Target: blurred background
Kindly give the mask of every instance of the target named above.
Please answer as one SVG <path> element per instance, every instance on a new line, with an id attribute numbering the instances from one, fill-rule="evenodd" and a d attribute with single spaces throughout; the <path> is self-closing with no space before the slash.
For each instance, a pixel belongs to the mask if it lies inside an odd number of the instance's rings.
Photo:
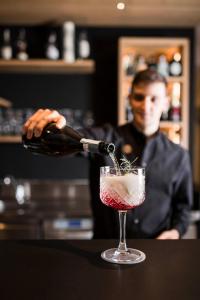
<path id="1" fill-rule="evenodd" d="M 191 225 L 185 238 L 199 238 L 200 202 L 200 32 L 200 4 L 198 0 L 128 0 L 124 1 L 108 0 L 99 1 L 95 0 L 34 0 L 0 0 L 0 7 L 0 167 L 0 239 L 31 238 L 77 238 L 90 239 L 92 235 L 92 216 L 89 202 L 88 181 L 88 161 L 80 157 L 53 158 L 33 155 L 23 149 L 21 142 L 21 127 L 25 120 L 37 109 L 43 107 L 55 108 L 64 114 L 72 127 L 77 128 L 102 124 L 108 122 L 114 125 L 125 123 L 132 118 L 127 99 L 130 83 L 135 73 L 149 66 L 155 68 L 169 79 L 170 108 L 162 114 L 161 129 L 175 142 L 189 150 L 193 169 L 194 195 L 194 203 L 191 215 Z"/>

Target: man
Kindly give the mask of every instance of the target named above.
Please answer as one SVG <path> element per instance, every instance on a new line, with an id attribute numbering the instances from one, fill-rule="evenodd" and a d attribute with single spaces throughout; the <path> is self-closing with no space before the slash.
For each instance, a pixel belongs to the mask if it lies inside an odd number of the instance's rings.
<path id="1" fill-rule="evenodd" d="M 107 125 L 97 128 L 83 129 L 82 132 L 86 138 L 90 138 L 112 142 L 116 144 L 116 155 L 119 161 L 124 153 L 128 160 L 133 161 L 137 158 L 137 163 L 146 168 L 146 199 L 142 205 L 128 212 L 127 217 L 127 238 L 134 238 L 178 239 L 186 232 L 189 220 L 189 213 L 192 202 L 192 182 L 191 171 L 188 153 L 179 146 L 173 143 L 163 134 L 159 130 L 159 126 L 161 114 L 168 104 L 166 81 L 161 75 L 154 70 L 148 69 L 138 73 L 133 81 L 129 98 L 134 117 L 133 122 L 117 128 Z M 94 222 L 94 238 L 116 238 L 118 235 L 118 218 L 117 214 L 114 210 L 103 205 L 99 198 L 99 167 L 105 165 L 111 165 L 110 158 L 94 154 L 89 156 L 90 162 L 90 178 L 91 204 L 93 212 Z M 62 128 L 66 123 L 66 119 L 56 111 L 44 110 L 39 110 L 24 124 L 24 130 L 30 139 L 33 135 L 40 136 L 44 127 L 50 122 L 55 122 L 58 128 Z"/>

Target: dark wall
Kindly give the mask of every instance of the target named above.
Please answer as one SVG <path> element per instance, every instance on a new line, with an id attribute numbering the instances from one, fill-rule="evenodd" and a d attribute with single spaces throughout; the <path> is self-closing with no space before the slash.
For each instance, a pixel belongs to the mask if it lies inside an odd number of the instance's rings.
<path id="1" fill-rule="evenodd" d="M 1 74 L 0 76 L 1 96 L 10 99 L 14 104 L 14 108 L 26 107 L 32 107 L 35 109 L 42 107 L 56 108 L 57 109 L 67 107 L 74 109 L 80 109 L 84 111 L 92 108 L 91 94 L 92 78 L 90 75 L 81 76 L 79 75 L 36 75 L 22 75 Z M 0 144 L 1 161 L 0 176 L 1 178 L 7 174 L 12 174 L 18 178 L 83 178 L 87 177 L 87 161 L 82 158 L 59 158 L 55 159 L 43 156 L 36 156 L 24 150 L 21 144 Z"/>
<path id="2" fill-rule="evenodd" d="M 15 108 L 26 107 L 31 107 L 35 109 L 42 107 L 56 108 L 69 107 L 74 109 L 79 108 L 85 110 L 92 107 L 92 93 L 91 95 L 92 77 L 89 75 L 63 75 L 59 74 L 55 75 L 47 74 L 36 74 L 32 75 L 28 74 L 0 74 L 0 95 L 11 100 Z"/>
<path id="3" fill-rule="evenodd" d="M 92 75 L 57 75 L 45 74 L 41 75 L 15 74 L 0 74 L 0 96 L 7 98 L 13 101 L 15 107 L 48 107 L 59 108 L 66 107 L 85 110 L 92 109 L 94 114 L 97 125 L 105 122 L 109 122 L 115 125 L 117 122 L 117 60 L 118 38 L 122 36 L 136 36 L 187 37 L 191 40 L 191 86 L 190 90 L 191 98 L 191 115 L 193 112 L 193 88 L 194 76 L 192 72 L 194 61 L 193 51 L 194 47 L 194 30 L 191 28 L 181 29 L 173 28 L 169 29 L 149 28 L 111 28 L 105 27 L 101 28 L 93 27 L 87 28 L 92 51 L 90 56 L 95 60 L 96 66 L 96 72 Z M 0 144 L 0 151 L 1 159 L 0 178 L 10 173 L 19 178 L 83 178 L 87 177 L 88 171 L 87 172 L 88 164 L 84 158 L 49 158 L 41 156 L 34 156 L 23 149 L 21 145 Z M 37 43 L 42 43 L 46 38 L 47 27 L 29 27 L 27 33 L 31 57 L 44 57 L 44 46 L 38 47 Z M 62 51 L 61 40 L 61 30 L 57 28 L 59 40 L 59 46 Z M 12 27 L 12 35 L 16 36 L 17 29 Z M 192 145 L 192 128 L 191 126 L 190 145 Z M 82 27 L 77 29 L 77 35 Z"/>

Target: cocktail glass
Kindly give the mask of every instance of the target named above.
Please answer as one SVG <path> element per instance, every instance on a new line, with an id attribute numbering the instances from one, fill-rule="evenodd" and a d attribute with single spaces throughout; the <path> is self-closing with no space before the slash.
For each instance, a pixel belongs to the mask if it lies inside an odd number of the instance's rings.
<path id="1" fill-rule="evenodd" d="M 141 167 L 134 167 L 128 170 L 122 169 L 116 169 L 109 166 L 105 166 L 100 168 L 100 197 L 102 202 L 106 205 L 113 208 L 119 212 L 120 238 L 118 248 L 113 248 L 106 250 L 102 252 L 101 257 L 105 260 L 109 262 L 120 264 L 135 264 L 144 261 L 146 257 L 142 251 L 135 249 L 127 248 L 126 241 L 126 217 L 127 211 L 142 204 L 145 198 L 145 169 Z"/>

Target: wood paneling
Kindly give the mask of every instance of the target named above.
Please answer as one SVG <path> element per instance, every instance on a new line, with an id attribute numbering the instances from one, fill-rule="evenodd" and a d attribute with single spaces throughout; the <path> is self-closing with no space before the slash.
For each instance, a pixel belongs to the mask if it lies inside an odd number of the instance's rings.
<path id="1" fill-rule="evenodd" d="M 121 11 L 116 9 L 117 0 L 75 0 L 20 0 L 0 0 L 0 19 L 2 24 L 35 24 L 48 22 L 52 21 L 60 23 L 69 19 L 80 25 L 115 25 L 119 26 L 123 25 L 138 26 L 161 26 L 193 26 L 200 23 L 200 0 L 128 0 L 124 1 L 126 5 L 125 10 Z"/>

